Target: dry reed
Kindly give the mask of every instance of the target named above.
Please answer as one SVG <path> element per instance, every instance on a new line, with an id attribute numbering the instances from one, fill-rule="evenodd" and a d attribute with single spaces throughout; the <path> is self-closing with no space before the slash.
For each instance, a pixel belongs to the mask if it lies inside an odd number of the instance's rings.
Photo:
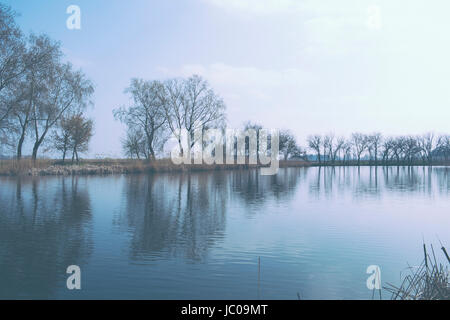
<path id="1" fill-rule="evenodd" d="M 444 246 L 440 247 L 446 257 L 447 263 L 438 263 L 432 244 L 431 247 L 432 256 L 427 251 L 426 245 L 424 243 L 424 259 L 418 267 L 409 267 L 410 274 L 406 275 L 399 287 L 389 283 L 383 288 L 392 294 L 391 299 L 394 300 L 450 300 L 449 270 L 450 259 Z"/>

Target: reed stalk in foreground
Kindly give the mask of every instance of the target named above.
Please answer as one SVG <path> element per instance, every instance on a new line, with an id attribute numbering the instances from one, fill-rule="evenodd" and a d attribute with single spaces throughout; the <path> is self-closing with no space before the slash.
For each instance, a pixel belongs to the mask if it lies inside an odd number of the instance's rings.
<path id="1" fill-rule="evenodd" d="M 450 259 L 444 246 L 440 247 L 446 257 L 447 263 L 438 263 L 436 257 L 433 246 L 431 245 L 432 257 L 427 251 L 425 244 L 424 245 L 424 259 L 418 267 L 409 267 L 410 273 L 404 278 L 400 287 L 388 283 L 384 289 L 392 294 L 391 299 L 394 300 L 450 300 L 450 292 L 449 273 Z"/>

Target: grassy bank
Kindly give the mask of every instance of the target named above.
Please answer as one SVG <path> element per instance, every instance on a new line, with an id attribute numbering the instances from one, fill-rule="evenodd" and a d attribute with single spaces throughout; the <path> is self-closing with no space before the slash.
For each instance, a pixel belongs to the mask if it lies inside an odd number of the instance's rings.
<path id="1" fill-rule="evenodd" d="M 72 164 L 69 162 L 64 163 L 60 160 L 54 160 L 40 159 L 35 162 L 29 159 L 18 160 L 0 160 L 0 175 L 7 176 L 14 176 L 25 175 L 34 176 L 57 175 L 95 175 L 118 174 L 143 173 L 168 172 L 184 172 L 224 170 L 240 170 L 261 167 L 260 165 L 239 164 L 217 164 L 211 165 L 203 164 L 181 165 L 176 165 L 169 159 L 163 159 L 150 162 L 142 160 L 116 159 L 88 160 L 83 160 L 78 164 Z M 303 161 L 280 161 L 280 167 L 301 167 L 310 166 L 311 163 Z"/>
<path id="2" fill-rule="evenodd" d="M 58 175 L 95 175 L 118 174 L 144 173 L 167 172 L 188 172 L 203 171 L 226 170 L 243 170 L 261 167 L 260 165 L 238 164 L 218 164 L 210 165 L 204 164 L 176 165 L 169 159 L 161 159 L 153 161 L 122 159 L 86 159 L 77 164 L 71 164 L 70 161 L 64 163 L 60 160 L 44 159 L 38 159 L 35 163 L 30 159 L 23 159 L 19 161 L 13 159 L 11 160 L 0 160 L 0 176 L 12 176 L 27 175 L 31 176 Z M 290 167 L 329 166 L 356 166 L 359 164 L 355 161 L 330 163 L 323 163 L 303 161 L 280 161 L 279 168 Z M 409 164 L 402 163 L 390 162 L 388 163 L 378 163 L 377 166 L 429 166 L 421 162 Z M 375 166 L 375 163 L 368 161 L 361 161 L 359 166 Z M 433 163 L 433 166 L 450 166 L 450 163 L 442 162 Z"/>

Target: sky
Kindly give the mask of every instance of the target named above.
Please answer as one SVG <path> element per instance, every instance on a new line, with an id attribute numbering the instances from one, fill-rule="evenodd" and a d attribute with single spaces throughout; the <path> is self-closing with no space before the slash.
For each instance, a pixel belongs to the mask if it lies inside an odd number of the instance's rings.
<path id="1" fill-rule="evenodd" d="M 450 2 L 446 0 L 319 0 L 135 0 L 131 1 L 105 0 L 0 0 L 21 14 L 16 20 L 25 32 L 45 33 L 60 41 L 67 60 L 83 70 L 95 85 L 94 105 L 87 113 L 95 120 L 95 131 L 88 157 L 122 157 L 121 139 L 125 134 L 125 127 L 113 119 L 112 110 L 131 103 L 124 91 L 134 76 L 150 80 L 189 76 L 195 73 L 203 76 L 226 103 L 229 128 L 239 128 L 247 121 L 257 122 L 268 128 L 290 129 L 302 145 L 309 134 L 333 133 L 338 136 L 357 131 L 369 133 L 377 131 L 387 135 L 434 133 L 449 133 L 450 105 L 450 42 L 448 36 L 450 29 Z M 66 27 L 67 9 L 72 4 L 81 8 L 81 30 L 70 30 Z"/>

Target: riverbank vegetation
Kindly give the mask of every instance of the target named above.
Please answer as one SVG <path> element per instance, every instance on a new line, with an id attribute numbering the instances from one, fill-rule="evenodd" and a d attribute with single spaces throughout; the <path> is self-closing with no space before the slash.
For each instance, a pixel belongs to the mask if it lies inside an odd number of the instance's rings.
<path id="1" fill-rule="evenodd" d="M 391 294 L 391 300 L 450 300 L 450 279 L 449 275 L 450 259 L 445 247 L 441 243 L 441 249 L 446 261 L 442 263 L 438 261 L 436 256 L 440 253 L 435 253 L 433 246 L 431 245 L 431 250 L 427 249 L 426 244 L 423 245 L 424 255 L 424 259 L 420 265 L 416 267 L 410 267 L 408 268 L 410 272 L 404 277 L 400 287 L 389 283 L 383 288 Z"/>
<path id="2" fill-rule="evenodd" d="M 16 13 L 10 8 L 0 4 L 0 141 L 1 145 L 0 153 L 10 152 L 19 161 L 23 158 L 24 148 L 29 145 L 32 160 L 37 161 L 39 151 L 49 152 L 55 150 L 63 151 L 64 157 L 70 150 L 73 158 L 78 158 L 78 153 L 83 150 L 91 135 L 93 122 L 85 117 L 84 113 L 87 107 L 92 104 L 91 97 L 94 91 L 93 85 L 81 70 L 75 70 L 71 63 L 65 60 L 60 43 L 43 34 L 39 35 L 32 34 L 26 35 L 19 29 L 15 22 Z"/>
<path id="3" fill-rule="evenodd" d="M 23 159 L 19 161 L 14 158 L 9 160 L 0 160 L 0 176 L 16 176 L 20 175 L 39 176 L 62 175 L 92 175 L 97 174 L 101 175 L 114 174 L 148 173 L 167 172 L 188 172 L 207 171 L 230 170 L 240 170 L 255 169 L 263 166 L 259 165 L 245 164 L 221 164 L 209 165 L 203 164 L 181 165 L 176 165 L 169 159 L 159 159 L 152 161 L 132 159 L 111 159 L 93 160 L 83 159 L 76 163 L 64 162 L 62 160 L 40 159 L 34 161 L 31 159 Z M 298 161 L 280 161 L 280 167 L 303 167 L 310 166 L 311 163 L 300 160 Z"/>

